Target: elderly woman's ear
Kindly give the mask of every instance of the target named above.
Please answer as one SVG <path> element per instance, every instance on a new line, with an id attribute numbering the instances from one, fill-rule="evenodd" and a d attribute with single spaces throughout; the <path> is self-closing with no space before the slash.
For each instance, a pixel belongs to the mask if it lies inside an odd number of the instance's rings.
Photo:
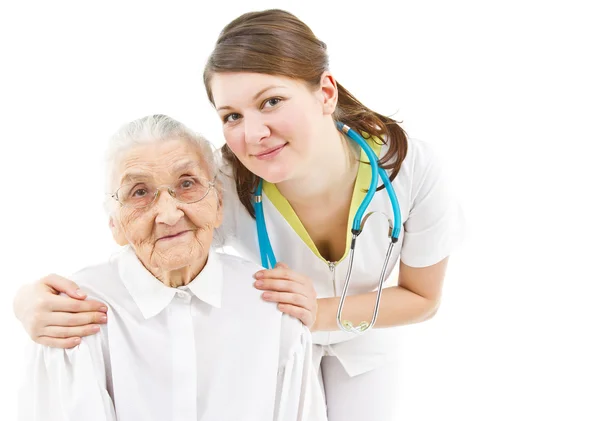
<path id="1" fill-rule="evenodd" d="M 111 230 L 113 238 L 118 245 L 123 246 L 129 244 L 124 234 L 122 229 L 116 224 L 115 223 L 112 216 L 109 219 L 109 226 Z"/>

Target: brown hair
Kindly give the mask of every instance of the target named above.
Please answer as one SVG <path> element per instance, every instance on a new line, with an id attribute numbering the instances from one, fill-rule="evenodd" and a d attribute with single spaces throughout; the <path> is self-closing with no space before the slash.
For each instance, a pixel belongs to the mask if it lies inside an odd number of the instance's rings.
<path id="1" fill-rule="evenodd" d="M 292 14 L 282 10 L 273 9 L 243 14 L 228 24 L 221 32 L 204 69 L 204 84 L 210 101 L 215 105 L 210 85 L 212 74 L 222 72 L 249 72 L 283 76 L 303 81 L 310 87 L 320 87 L 322 73 L 328 70 L 329 62 L 325 43 L 317 38 L 309 27 Z M 376 136 L 389 146 L 389 151 L 378 161 L 384 169 L 391 170 L 390 179 L 394 180 L 407 153 L 407 135 L 396 121 L 373 111 L 359 101 L 338 82 L 338 100 L 334 118 L 360 133 L 365 132 L 372 136 Z M 252 197 L 258 183 L 258 177 L 248 170 L 237 158 L 228 146 L 224 145 L 222 149 L 222 156 L 232 167 L 239 198 L 250 214 L 254 216 Z"/>

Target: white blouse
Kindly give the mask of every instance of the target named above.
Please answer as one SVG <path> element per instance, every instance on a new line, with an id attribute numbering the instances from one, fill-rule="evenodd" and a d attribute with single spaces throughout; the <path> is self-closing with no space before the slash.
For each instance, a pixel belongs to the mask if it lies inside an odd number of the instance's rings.
<path id="1" fill-rule="evenodd" d="M 439 262 L 452 253 L 462 241 L 465 231 L 465 224 L 461 207 L 452 193 L 444 167 L 429 143 L 409 138 L 407 155 L 396 178 L 391 182 L 401 207 L 403 227 L 385 274 L 386 280 L 398 266 L 401 259 L 409 267 L 426 267 Z M 272 184 L 265 183 L 262 200 L 267 228 L 276 259 L 287 264 L 290 268 L 311 278 L 319 298 L 340 296 L 348 267 L 347 256 L 336 262 L 329 262 L 321 257 L 288 203 Z M 390 359 L 398 358 L 402 327 L 373 329 L 359 336 L 341 331 L 313 332 L 313 343 L 318 345 L 314 352 L 316 364 L 324 354 L 337 357 L 349 375 L 354 376 L 381 366 Z M 355 295 L 376 290 L 389 242 L 387 218 L 393 218 L 392 208 L 385 189 L 377 192 L 365 213 L 376 212 L 368 221 L 358 237 L 348 295 Z M 255 221 L 239 201 L 233 178 L 229 177 L 232 169 L 224 165 L 222 178 L 225 192 L 224 209 L 226 213 L 221 231 L 230 247 L 247 259 L 261 263 Z M 360 199 L 361 191 L 368 189 L 371 177 L 369 164 L 360 163 L 354 199 Z M 368 140 L 380 157 L 384 156 L 387 146 L 378 147 Z M 363 151 L 360 161 L 369 162 Z M 351 226 L 354 213 L 348 219 Z M 395 286 L 398 279 L 390 279 Z M 361 200 L 353 200 L 357 205 Z"/>
<path id="2" fill-rule="evenodd" d="M 99 334 L 85 337 L 79 346 L 69 350 L 51 348 L 35 344 L 25 384 L 21 391 L 20 420 L 34 421 L 99 420 L 140 421 L 257 420 L 326 420 L 325 410 L 316 372 L 312 369 L 310 332 L 300 322 L 279 312 L 274 304 L 265 302 L 253 285 L 253 274 L 261 267 L 240 258 L 211 251 L 205 268 L 190 284 L 179 288 L 168 288 L 146 270 L 129 246 L 105 263 L 82 270 L 71 278 L 94 299 L 107 303 L 108 321 Z"/>

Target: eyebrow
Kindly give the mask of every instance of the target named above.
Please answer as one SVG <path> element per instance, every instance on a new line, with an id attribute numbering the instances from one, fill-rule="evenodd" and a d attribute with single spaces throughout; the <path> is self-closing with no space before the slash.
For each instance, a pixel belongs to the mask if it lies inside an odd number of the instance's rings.
<path id="1" fill-rule="evenodd" d="M 272 89 L 279 88 L 285 88 L 285 86 L 281 85 L 271 85 L 262 89 L 255 94 L 252 99 L 254 101 L 257 99 L 267 91 Z M 225 105 L 218 108 L 217 107 L 217 111 L 228 109 L 233 109 L 233 107 Z"/>
<path id="2" fill-rule="evenodd" d="M 198 169 L 202 170 L 203 168 L 201 164 L 200 166 L 200 163 L 196 161 L 186 160 L 187 161 L 182 161 L 177 164 L 172 172 L 173 173 L 181 173 L 188 170 L 194 169 Z"/>
<path id="3" fill-rule="evenodd" d="M 180 174 L 184 172 L 189 170 L 198 168 L 200 171 L 204 168 L 196 161 L 185 160 L 178 163 L 170 173 L 176 174 Z M 130 181 L 132 182 L 138 180 L 147 180 L 152 178 L 152 174 L 150 172 L 130 171 L 123 174 L 120 182 Z"/>
<path id="4" fill-rule="evenodd" d="M 144 172 L 139 172 L 133 171 L 131 172 L 127 172 L 123 174 L 120 180 L 121 185 L 125 182 L 132 182 L 136 180 L 145 179 L 151 178 L 149 174 Z"/>

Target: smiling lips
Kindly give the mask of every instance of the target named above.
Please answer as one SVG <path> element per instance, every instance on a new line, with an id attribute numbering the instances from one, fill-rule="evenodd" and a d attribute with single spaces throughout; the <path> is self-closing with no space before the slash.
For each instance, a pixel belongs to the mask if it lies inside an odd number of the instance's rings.
<path id="1" fill-rule="evenodd" d="M 159 241 L 162 240 L 168 240 L 176 238 L 181 236 L 190 231 L 191 230 L 185 230 L 178 233 L 161 237 L 160 236 Z"/>
<path id="2" fill-rule="evenodd" d="M 274 158 L 287 144 L 288 143 L 284 143 L 284 144 L 268 149 L 258 154 L 252 155 L 256 158 L 260 160 L 266 160 Z"/>

